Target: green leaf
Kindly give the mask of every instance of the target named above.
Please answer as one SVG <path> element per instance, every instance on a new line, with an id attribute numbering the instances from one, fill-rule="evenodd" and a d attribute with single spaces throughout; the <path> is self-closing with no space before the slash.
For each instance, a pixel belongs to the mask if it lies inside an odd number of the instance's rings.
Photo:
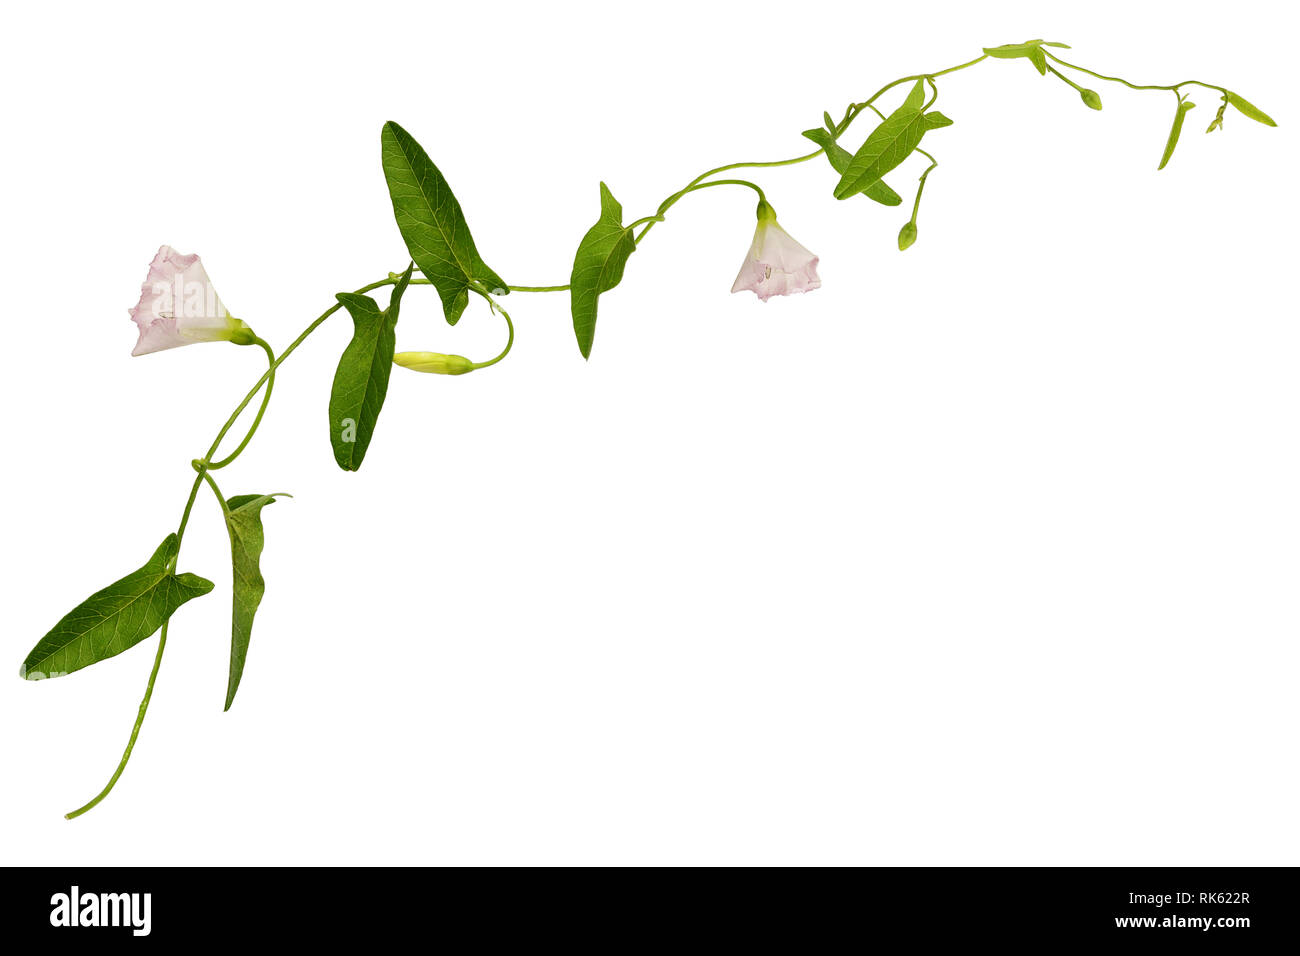
<path id="1" fill-rule="evenodd" d="M 1173 154 L 1180 137 L 1186 115 L 1196 105 L 1192 102 L 1180 99 L 1178 107 L 1158 170 L 1162 170 L 1166 166 Z"/>
<path id="2" fill-rule="evenodd" d="M 460 206 L 445 179 L 420 145 L 396 123 L 387 122 L 382 131 L 382 160 L 397 223 L 412 258 L 421 271 L 436 287 L 442 302 L 447 323 L 455 325 L 468 304 L 468 288 L 476 283 L 495 295 L 508 294 L 505 282 L 485 264 L 478 252 Z"/>
<path id="3" fill-rule="evenodd" d="M 806 130 L 801 134 L 823 148 L 832 168 L 837 172 L 842 174 L 848 168 L 853 156 L 837 142 L 826 129 L 819 129 Z M 882 180 L 878 180 L 863 190 L 863 195 L 886 206 L 895 206 L 901 204 L 902 198 Z"/>
<path id="4" fill-rule="evenodd" d="M 1267 126 L 1276 127 L 1276 122 L 1269 116 L 1239 95 L 1230 91 L 1225 94 L 1228 101 L 1239 111 L 1248 117 Z"/>
<path id="5" fill-rule="evenodd" d="M 1047 68 L 1046 56 L 1041 47 L 1048 46 L 1069 49 L 1069 45 L 1062 43 L 1036 39 L 1017 44 L 1005 44 L 997 47 L 983 48 L 984 54 L 992 57 L 1010 59 L 1023 57 L 1029 59 L 1039 73 L 1045 75 Z"/>
<path id="6" fill-rule="evenodd" d="M 916 149 L 927 130 L 951 124 L 951 120 L 939 113 L 922 113 L 918 107 L 911 105 L 922 84 L 920 80 L 906 102 L 875 128 L 853 157 L 834 192 L 836 199 L 843 199 L 864 190 L 902 162 Z"/>
<path id="7" fill-rule="evenodd" d="M 193 574 L 177 574 L 170 568 L 179 550 L 179 539 L 172 533 L 162 543 L 144 566 L 92 595 L 62 619 L 36 644 L 22 665 L 19 675 L 29 680 L 62 676 L 119 654 L 155 633 L 181 605 L 212 590 L 213 582 Z"/>
<path id="8" fill-rule="evenodd" d="M 587 231 L 576 252 L 570 283 L 573 326 L 583 358 L 589 358 L 594 338 L 599 296 L 615 287 L 621 281 L 627 259 L 636 249 L 631 230 L 622 226 L 622 207 L 614 198 L 605 183 L 600 182 L 601 218 Z"/>
<path id="9" fill-rule="evenodd" d="M 260 558 L 264 545 L 261 511 L 264 506 L 274 503 L 276 495 L 243 495 L 228 498 L 226 519 L 232 550 L 233 585 L 232 635 L 228 682 L 224 710 L 229 710 L 241 680 L 250 641 L 253 620 L 265 592 L 265 583 L 260 570 Z"/>
<path id="10" fill-rule="evenodd" d="M 903 106 L 909 109 L 920 110 L 924 104 L 924 84 L 922 80 L 917 80 L 905 99 Z"/>
<path id="11" fill-rule="evenodd" d="M 350 314 L 354 323 L 354 335 L 341 357 L 334 377 L 329 405 L 330 435 L 336 461 L 343 470 L 354 471 L 360 467 L 372 438 L 375 426 L 386 396 L 395 348 L 395 331 L 401 299 L 410 281 L 414 264 L 411 264 L 393 289 L 388 309 L 381 311 L 371 296 L 353 293 L 339 293 L 337 298 Z"/>

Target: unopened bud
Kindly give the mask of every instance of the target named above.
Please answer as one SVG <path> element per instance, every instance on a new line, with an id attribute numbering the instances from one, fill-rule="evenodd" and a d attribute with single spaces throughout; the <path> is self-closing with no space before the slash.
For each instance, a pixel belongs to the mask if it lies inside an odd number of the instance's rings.
<path id="1" fill-rule="evenodd" d="M 900 251 L 906 250 L 914 243 L 917 237 L 917 227 L 914 221 L 909 221 L 903 226 L 898 235 L 898 246 Z"/>
<path id="2" fill-rule="evenodd" d="M 397 365 L 417 371 L 436 374 L 458 375 L 473 371 L 474 363 L 464 356 L 423 351 L 411 351 L 394 354 L 393 362 Z"/>
<path id="3" fill-rule="evenodd" d="M 1099 95 L 1096 91 L 1089 89 L 1082 89 L 1080 92 L 1081 98 L 1085 105 L 1094 110 L 1100 111 L 1103 108 L 1101 99 Z"/>

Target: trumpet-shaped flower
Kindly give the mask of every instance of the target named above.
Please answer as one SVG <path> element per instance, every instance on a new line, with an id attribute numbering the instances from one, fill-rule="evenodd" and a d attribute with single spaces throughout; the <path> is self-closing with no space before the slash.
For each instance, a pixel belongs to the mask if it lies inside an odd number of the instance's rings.
<path id="1" fill-rule="evenodd" d="M 762 302 L 773 296 L 807 292 L 820 287 L 821 283 L 816 271 L 818 258 L 789 235 L 778 223 L 775 211 L 764 201 L 760 201 L 758 208 L 758 222 L 750 249 L 732 287 L 732 293 L 748 290 L 754 292 Z"/>
<path id="2" fill-rule="evenodd" d="M 242 321 L 233 317 L 220 300 L 197 255 L 183 255 L 165 244 L 160 249 L 152 262 L 138 303 L 129 313 L 139 329 L 139 339 L 131 355 L 140 355 L 200 342 L 217 341 L 234 341 L 238 344 L 251 344 L 255 338 L 250 328 Z"/>

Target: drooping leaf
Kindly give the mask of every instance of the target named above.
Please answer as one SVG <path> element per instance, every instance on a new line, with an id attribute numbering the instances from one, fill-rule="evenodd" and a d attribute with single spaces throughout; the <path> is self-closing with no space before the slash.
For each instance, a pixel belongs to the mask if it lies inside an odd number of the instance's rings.
<path id="1" fill-rule="evenodd" d="M 1196 105 L 1188 100 L 1180 100 L 1177 111 L 1172 125 L 1158 170 L 1162 170 L 1170 160 L 1178 143 L 1187 113 Z"/>
<path id="2" fill-rule="evenodd" d="M 34 680 L 62 676 L 121 653 L 156 632 L 181 605 L 212 590 L 213 582 L 191 573 L 176 574 L 170 567 L 179 550 L 178 537 L 171 533 L 144 566 L 92 595 L 62 619 L 35 646 L 24 661 L 20 673 L 25 679 Z"/>
<path id="3" fill-rule="evenodd" d="M 801 134 L 822 147 L 833 169 L 842 175 L 852 161 L 852 154 L 837 143 L 827 130 L 818 128 L 805 131 Z M 891 206 L 900 205 L 902 198 L 882 180 L 877 180 L 862 191 L 864 196 L 884 205 Z"/>
<path id="4" fill-rule="evenodd" d="M 1267 126 L 1276 127 L 1276 122 L 1269 116 L 1239 95 L 1230 91 L 1225 94 L 1228 101 L 1239 111 L 1248 117 Z"/>
<path id="5" fill-rule="evenodd" d="M 336 462 L 345 470 L 354 471 L 360 467 L 369 445 L 386 396 L 395 348 L 395 331 L 401 300 L 412 276 L 412 264 L 393 288 L 389 306 L 382 311 L 369 295 L 342 292 L 336 297 L 350 314 L 354 324 L 353 338 L 342 354 L 334 377 L 329 404 L 330 436 Z"/>
<path id="6" fill-rule="evenodd" d="M 918 81 L 905 103 L 892 113 L 872 131 L 843 172 L 834 194 L 837 199 L 844 199 L 865 189 L 901 163 L 916 149 L 927 130 L 949 125 L 953 122 L 939 112 L 923 113 L 919 107 L 912 105 L 923 92 L 922 81 Z"/>
<path id="7" fill-rule="evenodd" d="M 383 165 L 398 226 L 412 258 L 421 271 L 435 286 L 440 296 L 448 323 L 455 325 L 467 305 L 469 287 L 476 283 L 492 294 L 508 294 L 505 282 L 485 264 L 478 252 L 460 206 L 446 180 L 424 150 L 407 132 L 392 121 L 382 127 Z"/>
<path id="8" fill-rule="evenodd" d="M 571 308 L 574 330 L 583 358 L 589 357 L 594 338 L 599 296 L 615 287 L 621 281 L 627 260 L 636 248 L 631 229 L 622 226 L 622 208 L 603 181 L 600 185 L 601 211 L 599 219 L 584 236 L 577 250 L 571 275 Z"/>
<path id="9" fill-rule="evenodd" d="M 233 586 L 232 634 L 228 682 L 224 710 L 229 710 L 241 680 L 250 641 L 254 617 L 265 592 L 265 582 L 260 570 L 260 558 L 264 545 L 261 511 L 264 506 L 274 503 L 276 495 L 240 495 L 227 500 L 227 524 L 232 550 Z"/>
<path id="10" fill-rule="evenodd" d="M 1009 59 L 1023 57 L 1029 59 L 1039 73 L 1045 75 L 1047 68 L 1046 57 L 1042 47 L 1047 46 L 1070 49 L 1067 44 L 1036 39 L 1016 44 L 1006 44 L 995 47 L 983 48 L 984 54 L 992 57 Z"/>

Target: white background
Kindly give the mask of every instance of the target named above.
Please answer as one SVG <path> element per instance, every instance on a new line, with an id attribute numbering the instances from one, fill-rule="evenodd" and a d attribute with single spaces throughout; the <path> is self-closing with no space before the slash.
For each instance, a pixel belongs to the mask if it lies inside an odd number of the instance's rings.
<path id="1" fill-rule="evenodd" d="M 285 4 L 27 6 L 7 12 L 3 86 L 5 516 L 2 843 L 3 862 L 58 864 L 425 863 L 1296 864 L 1299 850 L 1297 740 L 1300 345 L 1293 296 L 1295 122 L 1284 4 L 926 4 L 690 4 Z M 177 521 L 197 457 L 262 367 L 258 351 L 216 344 L 130 359 L 136 332 L 126 316 L 158 244 L 200 253 L 227 306 L 282 348 L 334 297 L 406 265 L 379 164 L 380 125 L 395 118 L 423 143 L 456 190 L 483 256 L 511 284 L 565 283 L 578 240 L 596 217 L 601 178 L 635 219 L 710 165 L 804 154 L 801 131 L 899 76 L 961 63 L 989 46 L 1039 36 L 1072 43 L 1065 58 L 1149 84 L 1194 77 L 1235 87 L 1282 123 L 1271 130 L 1230 111 L 1224 132 L 1202 135 L 1218 104 L 1200 88 L 1176 158 L 1156 174 L 1175 98 L 1094 81 L 1104 112 L 1022 61 L 991 61 L 941 80 L 939 106 L 956 124 L 926 138 L 937 158 L 911 251 L 894 247 L 907 210 L 836 200 L 824 161 L 756 173 L 791 234 L 821 255 L 821 290 L 764 304 L 727 292 L 752 235 L 753 195 L 724 187 L 687 198 L 654 230 L 603 307 L 591 362 L 577 355 L 565 295 L 510 295 L 519 342 L 503 364 L 456 380 L 397 370 L 363 470 L 340 473 L 328 445 L 327 390 L 351 324 L 340 314 L 284 365 L 268 420 L 245 456 L 220 476 L 225 493 L 294 492 L 266 512 L 265 596 L 235 707 L 224 715 L 230 596 L 228 541 L 211 497 L 201 496 L 180 565 L 217 581 L 216 591 L 179 611 L 137 754 L 110 799 L 79 821 L 60 816 L 96 793 L 118 761 L 149 670 L 157 639 L 67 679 L 26 684 L 13 674 L 31 646 L 76 602 L 144 561 Z M 398 347 L 493 356 L 504 331 L 477 301 L 455 330 L 442 321 L 431 289 L 414 289 L 404 304 Z M 914 158 L 889 178 L 909 204 L 921 161 Z"/>

